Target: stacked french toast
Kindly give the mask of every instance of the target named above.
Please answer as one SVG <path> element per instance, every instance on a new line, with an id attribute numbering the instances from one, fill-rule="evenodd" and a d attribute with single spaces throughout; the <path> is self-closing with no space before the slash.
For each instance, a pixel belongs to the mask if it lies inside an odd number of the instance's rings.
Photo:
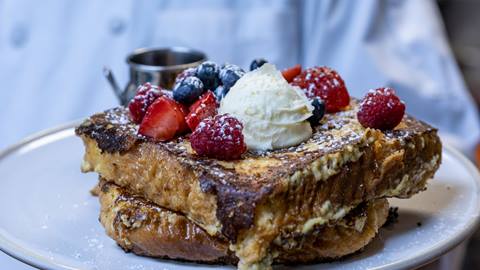
<path id="1" fill-rule="evenodd" d="M 75 129 L 85 144 L 85 154 L 81 171 L 99 173 L 99 184 L 96 191 L 101 203 L 100 221 L 108 234 L 125 250 L 139 255 L 214 264 L 237 264 L 240 269 L 269 269 L 276 263 L 295 264 L 335 259 L 361 250 L 374 238 L 388 217 L 388 197 L 407 198 L 427 188 L 427 180 L 433 177 L 441 162 L 441 143 L 435 128 L 404 114 L 405 106 L 390 87 L 369 91 L 362 100 L 350 98 L 344 82 L 336 71 L 326 67 L 314 67 L 303 70 L 298 66 L 279 72 L 273 65 L 263 62 L 248 73 L 233 65 L 219 66 L 212 62 L 206 62 L 195 69 L 190 69 L 179 75 L 173 94 L 148 84 L 139 87 L 137 95 L 127 107 L 118 107 L 93 115 Z"/>

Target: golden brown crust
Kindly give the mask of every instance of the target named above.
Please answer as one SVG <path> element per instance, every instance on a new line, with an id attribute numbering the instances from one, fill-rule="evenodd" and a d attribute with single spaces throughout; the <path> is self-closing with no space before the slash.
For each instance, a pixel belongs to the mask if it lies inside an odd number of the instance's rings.
<path id="1" fill-rule="evenodd" d="M 225 239 L 215 238 L 209 235 L 203 230 L 183 216 L 159 207 L 138 196 L 130 194 L 112 183 L 100 182 L 100 190 L 99 197 L 101 206 L 100 221 L 105 228 L 108 235 L 114 239 L 125 251 L 131 251 L 139 255 L 176 259 L 222 263 L 234 263 L 228 253 L 228 243 Z"/>
<path id="2" fill-rule="evenodd" d="M 100 194 L 101 210 L 100 220 L 108 235 L 114 239 L 124 250 L 133 252 L 139 255 L 183 260 L 208 263 L 216 263 L 237 264 L 238 258 L 228 250 L 228 240 L 208 235 L 205 231 L 182 215 L 162 208 L 113 184 L 102 181 Z M 277 263 L 306 263 L 341 257 L 353 253 L 367 245 L 374 237 L 385 221 L 388 214 L 388 203 L 384 198 L 374 202 L 362 205 L 335 225 L 326 225 L 306 235 L 299 235 L 293 238 L 280 240 L 271 248 L 279 255 L 273 260 Z"/>
<path id="3" fill-rule="evenodd" d="M 420 166 L 430 161 L 437 155 L 437 161 L 427 173 L 432 175 L 440 161 L 441 145 L 436 130 L 407 116 L 397 130 L 384 133 L 373 130 L 366 130 L 359 125 L 354 116 L 354 109 L 338 114 L 327 115 L 324 124 L 318 128 L 310 141 L 292 149 L 274 151 L 262 155 L 250 153 L 242 161 L 226 162 L 197 157 L 189 152 L 188 137 L 165 143 L 154 143 L 136 134 L 136 126 L 129 121 L 128 112 L 121 108 L 116 108 L 105 113 L 96 115 L 77 128 L 77 132 L 83 139 L 87 147 L 84 170 L 88 171 L 95 170 L 105 178 L 115 181 L 119 185 L 128 187 L 158 204 L 183 213 L 203 226 L 211 233 L 220 229 L 231 240 L 235 242 L 239 231 L 250 228 L 253 224 L 256 210 L 253 206 L 258 205 L 267 198 L 273 196 L 278 197 L 291 190 L 291 177 L 325 157 L 327 161 L 318 165 L 325 167 L 333 162 L 327 158 L 334 156 L 348 163 L 348 158 L 354 156 L 352 162 L 357 161 L 355 155 L 363 155 L 362 162 L 368 165 L 368 172 L 372 174 L 359 179 L 359 186 L 363 184 L 364 189 L 357 192 L 357 188 L 352 185 L 356 198 L 374 197 L 396 188 L 406 171 L 421 170 Z M 421 181 L 411 185 L 411 191 L 404 193 L 400 192 L 394 196 L 407 197 L 424 188 Z M 302 182 L 314 188 L 323 184 L 314 175 Z M 387 165 L 396 169 L 397 178 L 386 179 L 383 171 L 388 171 Z M 343 198 L 343 194 L 333 193 L 334 197 Z M 366 157 L 365 153 L 374 151 L 374 155 Z M 340 163 L 335 173 L 339 173 L 342 167 Z M 385 169 L 373 171 L 377 166 Z M 339 182 L 334 185 L 341 186 L 343 182 Z M 376 143 L 369 143 L 370 139 Z M 174 198 L 176 202 L 169 199 Z"/>
<path id="4" fill-rule="evenodd" d="M 125 109 L 118 108 L 93 116 L 75 130 L 83 140 L 86 147 L 83 171 L 96 171 L 104 178 L 130 190 L 161 206 L 184 215 L 212 235 L 226 237 L 232 248 L 245 264 L 255 264 L 272 256 L 269 245 L 279 237 L 289 238 L 289 236 L 308 231 L 327 222 L 340 219 L 352 208 L 364 201 L 387 197 L 408 197 L 424 189 L 426 181 L 433 176 L 441 161 L 441 143 L 434 128 L 407 116 L 395 130 L 386 132 L 363 128 L 356 119 L 356 102 L 353 101 L 349 110 L 334 114 L 327 114 L 311 139 L 297 147 L 264 153 L 249 153 L 241 160 L 228 162 L 199 157 L 192 152 L 187 136 L 166 143 L 156 143 L 136 134 L 137 125 L 132 124 Z"/>

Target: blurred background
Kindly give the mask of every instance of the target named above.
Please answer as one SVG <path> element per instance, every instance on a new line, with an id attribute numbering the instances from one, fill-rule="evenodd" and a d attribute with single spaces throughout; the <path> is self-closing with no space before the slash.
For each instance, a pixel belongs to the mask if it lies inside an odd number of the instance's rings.
<path id="1" fill-rule="evenodd" d="M 480 104 L 480 34 L 478 27 L 480 24 L 480 16 L 478 16 L 480 9 L 480 1 L 472 0 L 443 0 L 438 2 L 441 13 L 448 36 L 450 45 L 453 51 L 464 78 L 470 91 L 475 99 L 477 105 Z"/>
<path id="2" fill-rule="evenodd" d="M 468 89 L 474 98 L 477 109 L 480 104 L 480 32 L 478 27 L 480 24 L 480 1 L 474 0 L 443 0 L 438 3 L 445 26 L 448 37 L 449 43 L 453 51 L 458 64 L 461 70 Z M 463 269 L 480 269 L 480 256 L 478 256 L 480 249 L 480 231 L 477 231 L 468 244 L 464 260 Z M 480 167 L 480 152 L 477 145 L 476 164 Z"/>
<path id="3" fill-rule="evenodd" d="M 182 46 L 203 50 L 210 59 L 220 63 L 229 62 L 247 68 L 254 58 L 263 57 L 281 69 L 300 63 L 305 67 L 317 65 L 331 66 L 342 75 L 352 96 L 362 97 L 368 89 L 384 86 L 393 86 L 407 105 L 407 112 L 438 127 L 443 141 L 453 145 L 474 160 L 480 136 L 480 123 L 478 112 L 480 97 L 480 0 L 368 0 L 362 1 L 268 0 L 205 0 L 201 1 L 187 0 L 107 0 L 101 1 L 47 0 L 43 1 L 23 0 L 0 0 L 0 149 L 17 142 L 29 134 L 81 118 L 117 105 L 118 101 L 102 73 L 103 66 L 110 66 L 122 88 L 129 81 L 129 75 L 125 57 L 136 48 Z M 480 269 L 480 237 L 480 233 L 466 243 L 427 268 L 432 269 Z M 0 254 L 0 269 L 32 269 L 6 256 Z"/>

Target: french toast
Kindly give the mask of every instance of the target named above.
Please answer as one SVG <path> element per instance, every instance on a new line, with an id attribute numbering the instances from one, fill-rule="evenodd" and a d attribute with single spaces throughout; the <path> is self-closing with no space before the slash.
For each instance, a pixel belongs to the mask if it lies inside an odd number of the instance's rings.
<path id="1" fill-rule="evenodd" d="M 103 178 L 132 192 L 159 206 L 180 214 L 217 239 L 225 238 L 231 250 L 239 260 L 239 268 L 267 267 L 279 256 L 274 247 L 276 242 L 308 235 L 326 224 L 335 224 L 362 203 L 388 197 L 407 198 L 426 188 L 426 181 L 433 176 L 441 161 L 441 142 L 434 128 L 407 115 L 394 130 L 384 131 L 362 127 L 355 118 L 359 101 L 353 100 L 348 108 L 341 112 L 327 114 L 315 129 L 312 138 L 294 147 L 264 152 L 247 152 L 241 160 L 225 161 L 196 156 L 191 149 L 188 136 L 183 136 L 167 142 L 157 142 L 137 134 L 138 126 L 132 122 L 127 109 L 120 107 L 92 116 L 76 129 L 76 133 L 83 139 L 86 149 L 82 168 L 84 172 L 95 171 Z"/>
<path id="2" fill-rule="evenodd" d="M 144 256 L 208 263 L 237 264 L 238 258 L 228 249 L 228 241 L 224 238 L 211 236 L 198 226 L 182 215 L 160 207 L 137 195 L 132 194 L 117 185 L 101 180 L 99 196 L 101 207 L 100 221 L 105 228 L 108 235 L 114 239 L 123 249 Z M 274 263 L 292 264 L 297 263 L 308 263 L 341 257 L 358 251 L 370 242 L 384 223 L 388 214 L 388 203 L 386 199 L 380 199 L 360 204 L 346 216 L 334 224 L 324 224 L 308 234 L 289 239 L 282 239 L 274 243 L 272 249 L 279 255 L 274 259 Z M 302 242 L 301 246 L 291 244 L 295 242 Z"/>

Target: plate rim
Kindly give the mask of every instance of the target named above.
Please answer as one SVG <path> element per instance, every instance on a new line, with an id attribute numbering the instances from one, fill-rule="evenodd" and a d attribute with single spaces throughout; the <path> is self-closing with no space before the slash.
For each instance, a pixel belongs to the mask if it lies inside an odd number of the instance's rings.
<path id="1" fill-rule="evenodd" d="M 27 265 L 38 269 L 67 270 L 80 270 L 80 269 L 71 267 L 50 261 L 46 258 L 33 253 L 17 244 L 6 239 L 0 232 L 0 251 L 14 259 L 19 261 Z M 33 142 L 54 134 L 67 130 L 73 129 L 83 121 L 78 119 L 63 124 L 34 133 L 9 146 L 0 150 L 0 162 L 7 156 L 21 148 Z M 10 247 L 9 249 L 4 247 Z"/>
<path id="2" fill-rule="evenodd" d="M 412 267 L 417 268 L 429 263 L 439 257 L 458 246 L 462 242 L 474 233 L 480 222 L 480 173 L 473 163 L 458 150 L 448 144 L 442 144 L 442 150 L 449 154 L 464 166 L 468 173 L 473 177 L 472 181 L 476 182 L 477 186 L 477 215 L 470 220 L 465 229 L 453 237 L 443 245 L 417 254 L 404 259 L 380 266 L 371 269 L 402 269 Z M 54 262 L 43 256 L 36 254 L 16 243 L 9 240 L 0 232 L 0 251 L 13 258 L 30 266 L 41 269 L 64 270 L 79 270 L 79 268 L 72 267 Z M 83 120 L 75 120 L 56 127 L 50 128 L 33 134 L 12 145 L 0 150 L 0 162 L 6 157 L 17 150 L 33 142 L 48 136 L 74 128 L 80 124 Z"/>

